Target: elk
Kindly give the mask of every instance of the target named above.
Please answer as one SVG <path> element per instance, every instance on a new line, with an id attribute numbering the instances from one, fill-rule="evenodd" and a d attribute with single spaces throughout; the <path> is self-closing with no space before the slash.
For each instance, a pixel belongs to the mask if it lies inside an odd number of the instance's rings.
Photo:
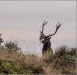
<path id="1" fill-rule="evenodd" d="M 53 51 L 51 47 L 51 43 L 50 40 L 52 36 L 56 34 L 61 25 L 60 23 L 56 24 L 56 29 L 54 33 L 50 35 L 45 35 L 43 31 L 44 31 L 44 27 L 47 23 L 49 21 L 44 21 L 42 25 L 42 31 L 40 31 L 40 39 L 39 37 L 40 41 L 41 43 L 42 41 L 43 46 L 42 51 L 42 55 L 47 57 L 44 58 L 48 57 L 46 58 L 48 58 L 52 56 L 53 56 Z"/>

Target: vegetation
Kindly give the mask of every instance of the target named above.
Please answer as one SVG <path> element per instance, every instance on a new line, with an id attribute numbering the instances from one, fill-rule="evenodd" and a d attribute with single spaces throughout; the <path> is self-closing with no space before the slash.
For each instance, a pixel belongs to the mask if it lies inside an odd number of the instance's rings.
<path id="1" fill-rule="evenodd" d="M 6 43 L 6 44 L 0 51 L 0 73 L 3 74 L 76 74 L 76 51 L 77 49 L 76 48 L 72 48 L 70 49 L 69 47 L 69 49 L 64 46 L 60 48 L 58 48 L 53 56 L 54 57 L 50 60 L 43 60 L 42 57 L 40 59 L 38 56 L 32 55 L 25 55 L 20 52 L 16 51 L 14 51 L 15 49 L 15 47 L 12 42 L 10 43 Z M 16 48 L 18 47 L 16 44 Z M 9 51 L 10 49 L 10 53 Z M 13 45 L 10 45 L 11 44 Z"/>
<path id="2" fill-rule="evenodd" d="M 10 41 L 11 42 L 7 42 L 4 44 L 6 48 L 10 49 L 11 50 L 19 50 L 21 48 L 19 48 L 17 43 Z"/>

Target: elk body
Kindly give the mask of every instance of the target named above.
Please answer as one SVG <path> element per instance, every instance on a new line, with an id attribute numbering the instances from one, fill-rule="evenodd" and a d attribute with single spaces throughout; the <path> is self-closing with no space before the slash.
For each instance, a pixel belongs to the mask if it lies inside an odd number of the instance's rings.
<path id="1" fill-rule="evenodd" d="M 42 31 L 40 33 L 40 41 L 42 42 L 43 46 L 42 51 L 42 55 L 43 57 L 48 59 L 52 58 L 53 54 L 53 51 L 51 47 L 51 43 L 50 40 L 52 36 L 56 34 L 58 30 L 61 25 L 59 22 L 57 26 L 56 24 L 56 29 L 54 33 L 50 35 L 46 35 L 43 33 L 44 27 L 47 23 L 47 21 L 44 21 L 42 27 Z"/>

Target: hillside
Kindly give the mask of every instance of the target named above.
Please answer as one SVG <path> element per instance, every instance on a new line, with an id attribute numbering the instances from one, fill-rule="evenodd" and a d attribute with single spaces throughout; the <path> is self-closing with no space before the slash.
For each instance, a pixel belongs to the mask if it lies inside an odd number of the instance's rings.
<path id="1" fill-rule="evenodd" d="M 38 56 L 27 54 L 29 55 L 25 55 L 20 52 L 17 51 L 13 49 L 13 50 L 6 48 L 1 48 L 0 51 L 0 73 L 3 74 L 53 74 L 51 75 L 56 74 L 76 74 L 76 49 L 72 48 L 70 49 L 72 50 L 67 50 L 66 48 L 62 47 L 63 48 L 59 48 L 55 54 L 54 54 L 52 59 L 50 60 L 40 58 Z"/>

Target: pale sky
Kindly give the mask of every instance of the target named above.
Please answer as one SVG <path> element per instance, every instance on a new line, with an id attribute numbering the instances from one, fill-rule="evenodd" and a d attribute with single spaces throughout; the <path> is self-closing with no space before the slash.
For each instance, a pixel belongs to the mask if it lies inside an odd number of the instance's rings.
<path id="1" fill-rule="evenodd" d="M 77 42 L 76 39 L 76 1 L 0 1 L 0 33 L 3 34 L 2 37 L 4 40 L 4 41 L 8 41 L 12 40 L 13 41 L 17 41 L 19 45 L 22 49 L 24 51 L 31 53 L 37 54 L 41 54 L 42 45 L 39 41 L 39 36 L 42 24 L 42 23 L 45 19 L 49 22 L 48 23 L 45 28 L 44 32 L 46 33 L 44 34 L 52 34 L 55 30 L 56 25 L 58 22 L 59 21 L 62 25 L 61 27 L 55 36 L 52 37 L 51 42 L 52 44 L 51 45 L 53 49 L 54 52 L 56 48 L 61 46 L 66 45 L 68 47 L 76 47 Z"/>

